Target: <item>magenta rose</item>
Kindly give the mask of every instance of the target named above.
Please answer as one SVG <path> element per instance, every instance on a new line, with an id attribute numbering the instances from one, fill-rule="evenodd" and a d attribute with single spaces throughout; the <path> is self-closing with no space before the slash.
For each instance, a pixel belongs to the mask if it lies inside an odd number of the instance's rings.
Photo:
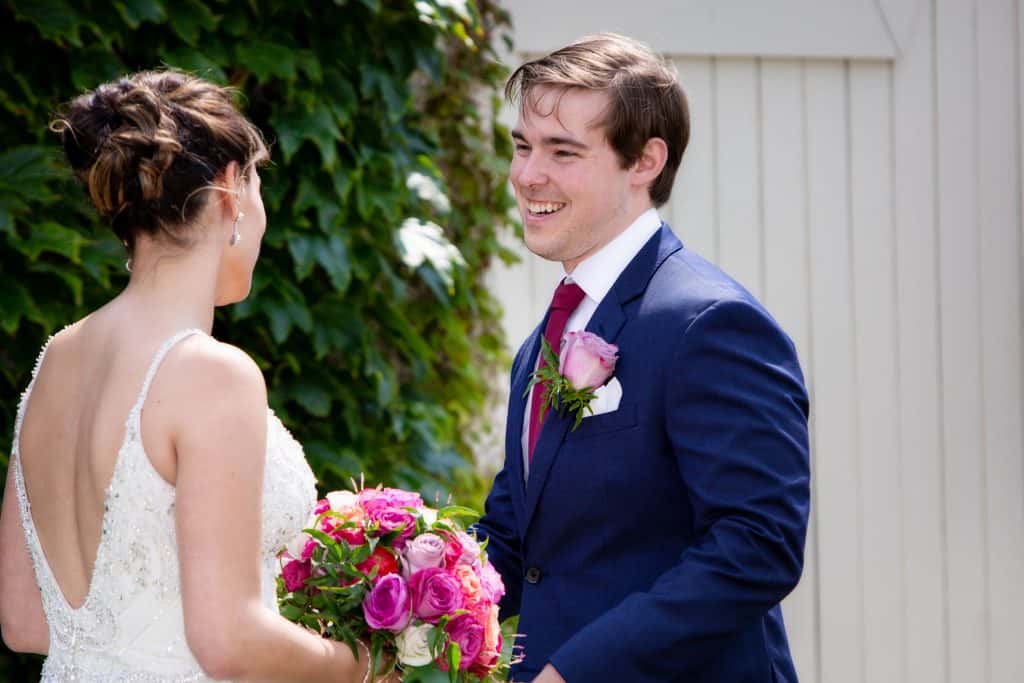
<path id="1" fill-rule="evenodd" d="M 441 616 L 449 614 L 463 607 L 463 597 L 459 581 L 441 568 L 426 568 L 413 573 L 409 580 L 409 585 L 412 595 L 412 610 L 415 615 L 432 623 L 436 623 Z"/>
<path id="2" fill-rule="evenodd" d="M 422 569 L 439 567 L 443 566 L 446 542 L 436 534 L 424 533 L 408 542 L 403 551 L 405 572 L 408 576 Z"/>
<path id="3" fill-rule="evenodd" d="M 302 590 L 305 586 L 305 581 L 311 576 L 311 562 L 308 560 L 292 560 L 283 566 L 282 573 L 286 589 L 290 592 Z"/>
<path id="4" fill-rule="evenodd" d="M 469 669 L 478 658 L 484 645 L 485 629 L 471 613 L 463 613 L 450 620 L 445 627 L 446 632 L 454 642 L 458 643 L 461 654 L 459 669 L 464 670 Z"/>
<path id="5" fill-rule="evenodd" d="M 576 331 L 568 333 L 560 354 L 559 365 L 559 372 L 568 379 L 576 390 L 601 387 L 613 374 L 617 358 L 618 347 L 605 341 L 598 335 L 584 331 Z"/>
<path id="6" fill-rule="evenodd" d="M 407 626 L 411 619 L 411 599 L 409 587 L 399 574 L 388 574 L 379 580 L 364 600 L 362 606 L 367 624 L 373 629 L 400 632 Z"/>

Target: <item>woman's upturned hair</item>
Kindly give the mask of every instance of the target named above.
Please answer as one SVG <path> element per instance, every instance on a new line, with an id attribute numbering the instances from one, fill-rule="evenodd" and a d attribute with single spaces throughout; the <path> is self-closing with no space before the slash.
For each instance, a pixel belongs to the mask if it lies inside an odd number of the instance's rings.
<path id="1" fill-rule="evenodd" d="M 246 175 L 254 165 L 270 158 L 260 131 L 236 108 L 233 89 L 220 86 L 183 72 L 169 69 L 134 73 L 85 93 L 63 106 L 50 126 L 60 137 L 69 163 L 77 180 L 86 188 L 94 206 L 131 253 L 139 234 L 164 235 L 177 245 L 188 243 L 184 229 L 203 207 L 218 175 L 234 160 Z"/>

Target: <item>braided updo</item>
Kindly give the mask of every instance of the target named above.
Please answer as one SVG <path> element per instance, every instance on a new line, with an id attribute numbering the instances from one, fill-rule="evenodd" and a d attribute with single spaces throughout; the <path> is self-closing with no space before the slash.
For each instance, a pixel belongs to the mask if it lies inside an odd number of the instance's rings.
<path id="1" fill-rule="evenodd" d="M 132 253 L 138 234 L 165 235 L 178 245 L 188 242 L 184 229 L 204 206 L 214 179 L 234 160 L 246 173 L 254 165 L 268 160 L 268 152 L 259 130 L 239 112 L 234 103 L 232 90 L 176 70 L 139 72 L 103 85 L 72 100 L 50 126 L 59 135 L 74 175 L 86 188 L 94 206 Z"/>

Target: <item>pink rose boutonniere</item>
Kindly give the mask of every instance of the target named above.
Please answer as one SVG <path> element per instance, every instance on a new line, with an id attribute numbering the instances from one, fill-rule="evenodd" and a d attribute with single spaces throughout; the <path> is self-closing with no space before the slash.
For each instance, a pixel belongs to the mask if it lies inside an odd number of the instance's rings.
<path id="1" fill-rule="evenodd" d="M 573 431 L 578 427 L 584 416 L 584 411 L 592 411 L 590 404 L 596 396 L 596 390 L 607 382 L 614 372 L 618 356 L 618 347 L 609 343 L 594 333 L 583 331 L 575 331 L 567 334 L 558 358 L 546 339 L 542 339 L 542 352 L 545 363 L 533 373 L 526 394 L 539 382 L 544 384 L 541 409 L 542 419 L 548 408 L 559 412 L 566 411 L 574 416 Z"/>

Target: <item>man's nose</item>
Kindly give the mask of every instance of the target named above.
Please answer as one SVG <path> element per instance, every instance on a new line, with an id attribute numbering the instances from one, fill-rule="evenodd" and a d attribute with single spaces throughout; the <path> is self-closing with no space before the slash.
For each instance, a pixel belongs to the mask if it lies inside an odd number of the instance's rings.
<path id="1" fill-rule="evenodd" d="M 520 159 L 515 177 L 517 184 L 521 186 L 535 186 L 544 184 L 548 177 L 543 162 L 538 155 L 533 154 L 529 154 Z"/>

